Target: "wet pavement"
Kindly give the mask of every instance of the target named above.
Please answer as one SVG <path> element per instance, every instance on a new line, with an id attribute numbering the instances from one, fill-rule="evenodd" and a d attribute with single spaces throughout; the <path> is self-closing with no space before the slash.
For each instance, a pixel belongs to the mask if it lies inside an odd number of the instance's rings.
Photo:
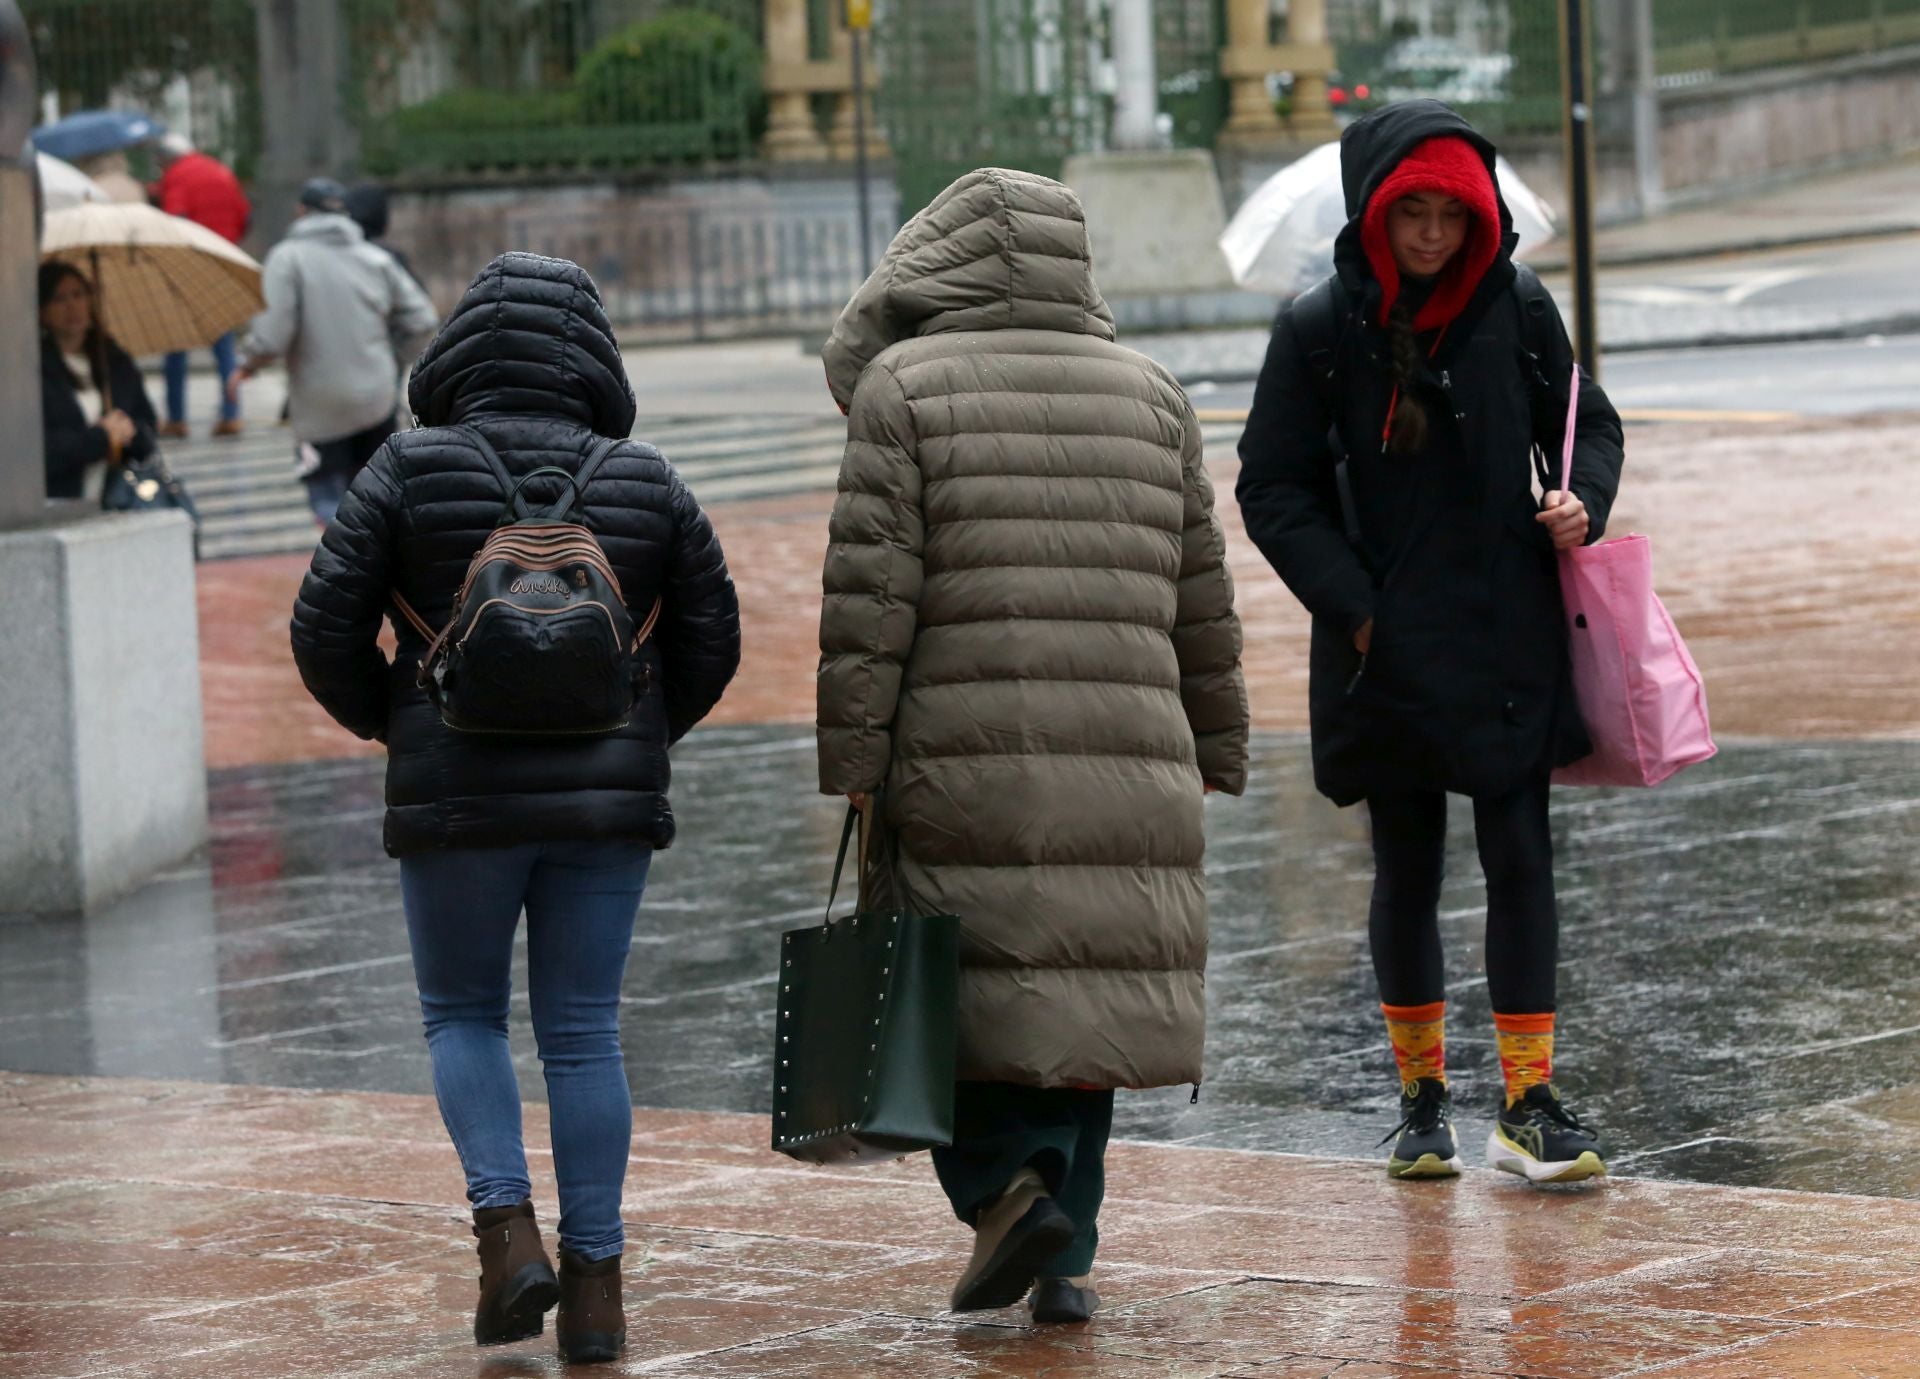
<path id="1" fill-rule="evenodd" d="M 1098 1279 L 1103 1310 L 1090 1325 L 1033 1329 L 1020 1308 L 959 1318 L 940 1310 L 967 1243 L 921 1159 L 848 1171 L 802 1168 L 765 1150 L 761 1118 L 646 1110 L 637 1115 L 626 1191 L 628 1356 L 597 1374 L 815 1379 L 1489 1379 L 1500 1374 L 1584 1379 L 1649 1374 L 1708 1379 L 1911 1379 L 1920 1372 L 1920 1203 L 1633 1182 L 1546 1193 L 1481 1170 L 1450 1183 L 1392 1184 L 1374 1165 L 1122 1143 L 1111 1149 Z M 430 1098 L 0 1076 L 0 1226 L 0 1373 L 47 1379 L 372 1379 L 559 1375 L 550 1337 L 480 1352 L 469 1341 L 474 1262 L 466 1224 L 444 1191 L 458 1171 Z M 535 1198 L 551 1233 L 553 1186 L 546 1128 L 531 1114 L 526 1129 Z"/>
<path id="2" fill-rule="evenodd" d="M 1622 1171 L 1659 1178 L 1900 1196 L 1920 1187 L 1920 743 L 1740 745 L 1657 792 L 1560 792 L 1555 800 L 1564 926 L 1558 1077 L 1582 1114 L 1600 1126 Z M 430 1090 L 399 905 L 397 867 L 379 852 L 380 762 L 369 760 L 222 771 L 214 776 L 215 840 L 209 869 L 189 871 L 89 919 L 13 919 L 0 926 L 0 1065 L 19 1071 L 123 1075 L 397 1092 Z M 1311 792 L 1304 744 L 1289 735 L 1262 735 L 1250 795 L 1210 800 L 1209 1078 L 1196 1107 L 1184 1087 L 1123 1096 L 1117 1134 L 1172 1143 L 1373 1158 L 1396 1094 L 1363 937 L 1370 868 L 1363 814 L 1337 811 Z M 675 790 L 682 840 L 656 862 L 624 987 L 628 1073 L 640 1106 L 764 1112 L 777 935 L 818 915 L 840 808 L 814 794 L 812 734 L 776 726 L 707 730 L 679 753 Z M 1479 952 L 1483 903 L 1468 819 L 1457 813 L 1443 910 L 1452 1010 L 1450 1055 L 1468 1151 L 1476 1157 L 1499 1085 Z M 513 1035 L 527 1095 L 540 1097 L 520 971 Z"/>

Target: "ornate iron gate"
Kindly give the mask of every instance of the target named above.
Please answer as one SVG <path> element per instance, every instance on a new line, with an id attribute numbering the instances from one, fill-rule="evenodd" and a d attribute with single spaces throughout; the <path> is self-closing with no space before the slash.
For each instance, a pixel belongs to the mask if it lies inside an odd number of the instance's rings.
<path id="1" fill-rule="evenodd" d="M 1159 109 L 1171 122 L 1172 143 L 1178 147 L 1211 149 L 1227 118 L 1230 91 L 1220 72 L 1219 54 L 1225 43 L 1225 0 L 1157 0 L 1154 6 Z"/>
<path id="2" fill-rule="evenodd" d="M 1067 154 L 1100 147 L 1105 138 L 1109 100 L 1096 89 L 1096 66 L 1105 54 L 1099 0 L 893 0 L 879 22 L 875 45 L 882 72 L 877 104 L 895 155 L 903 216 L 911 216 L 957 176 L 979 166 L 1004 166 L 1056 176 Z"/>

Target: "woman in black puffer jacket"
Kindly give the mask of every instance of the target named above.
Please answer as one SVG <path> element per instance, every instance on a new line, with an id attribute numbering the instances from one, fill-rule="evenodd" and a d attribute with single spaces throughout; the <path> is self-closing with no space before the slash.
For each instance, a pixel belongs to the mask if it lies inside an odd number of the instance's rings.
<path id="1" fill-rule="evenodd" d="M 611 1359 L 624 1341 L 618 1270 L 623 1246 L 620 1207 L 632 1115 L 617 1031 L 621 976 L 652 852 L 672 842 L 668 748 L 712 709 L 737 668 L 740 643 L 737 599 L 716 536 L 700 507 L 659 451 L 639 441 L 617 446 L 588 485 L 578 515 L 604 547 L 637 625 L 660 598 L 659 625 L 641 650 L 648 674 L 629 726 L 614 736 L 530 741 L 480 738 L 448 730 L 415 678 L 427 643 L 405 619 L 393 617 L 399 652 L 390 665 L 376 641 L 396 591 L 432 626 L 444 626 L 469 563 L 496 522 L 507 495 L 461 426 L 480 430 L 516 478 L 544 465 L 576 470 L 596 436 L 628 437 L 637 407 L 596 288 L 572 262 L 509 253 L 483 270 L 413 371 L 409 402 L 425 429 L 395 436 L 358 475 L 316 553 L 294 609 L 291 643 L 305 685 L 342 726 L 388 745 L 386 848 L 400 860 L 403 896 L 439 1105 L 465 1170 L 483 1267 L 475 1339 L 484 1345 L 538 1334 L 557 1299 L 561 1350 L 572 1360 Z M 534 1225 L 507 1029 L 513 937 L 523 905 L 527 914 L 531 1011 L 548 1089 L 560 1207 L 561 1274 L 556 1281 Z M 557 501 L 565 485 L 542 477 L 526 488 L 533 503 Z"/>

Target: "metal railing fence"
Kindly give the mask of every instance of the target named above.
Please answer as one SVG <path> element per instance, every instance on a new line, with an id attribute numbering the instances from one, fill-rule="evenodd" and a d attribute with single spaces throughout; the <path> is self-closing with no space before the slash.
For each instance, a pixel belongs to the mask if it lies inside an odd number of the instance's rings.
<path id="1" fill-rule="evenodd" d="M 857 211 L 843 198 L 790 202 L 777 206 L 683 205 L 636 209 L 628 207 L 565 217 L 508 217 L 508 242 L 580 263 L 594 275 L 610 319 L 626 336 L 666 340 L 826 328 L 866 276 Z M 898 222 L 892 197 L 882 196 L 873 207 L 872 242 L 884 246 Z"/>

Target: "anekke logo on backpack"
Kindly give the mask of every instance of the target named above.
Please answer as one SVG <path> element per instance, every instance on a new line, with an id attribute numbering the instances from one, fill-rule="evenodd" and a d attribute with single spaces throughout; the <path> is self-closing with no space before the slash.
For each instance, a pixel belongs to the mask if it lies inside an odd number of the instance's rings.
<path id="1" fill-rule="evenodd" d="M 516 595 L 531 594 L 556 595 L 563 597 L 570 596 L 572 589 L 567 583 L 552 575 L 536 577 L 523 577 L 515 580 L 509 587 L 509 592 Z M 585 581 L 583 577 L 578 581 L 584 586 Z"/>

